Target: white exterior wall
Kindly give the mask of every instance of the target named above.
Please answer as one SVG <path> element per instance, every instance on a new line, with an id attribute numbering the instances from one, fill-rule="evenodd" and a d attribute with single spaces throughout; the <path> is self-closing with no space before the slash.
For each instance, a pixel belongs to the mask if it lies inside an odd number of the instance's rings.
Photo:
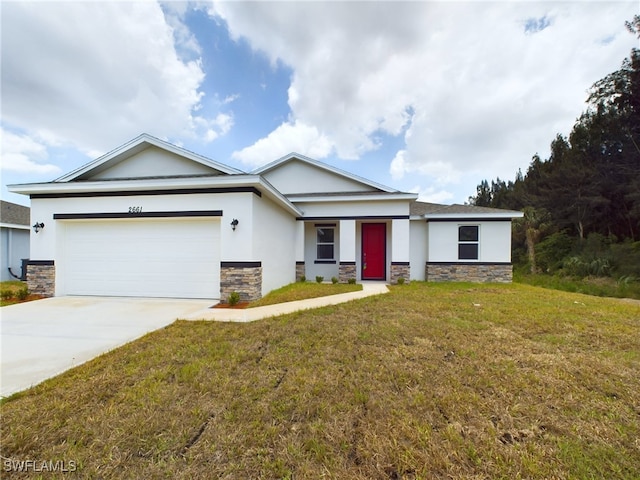
<path id="1" fill-rule="evenodd" d="M 31 214 L 32 222 L 43 222 L 46 227 L 37 234 L 31 233 L 31 260 L 58 260 L 59 252 L 56 251 L 57 237 L 65 222 L 53 220 L 53 215 L 57 213 L 126 213 L 131 206 L 142 207 L 142 212 L 171 211 L 222 210 L 224 214 L 220 219 L 222 225 L 221 234 L 221 261 L 255 261 L 260 260 L 253 255 L 253 232 L 251 227 L 252 209 L 251 197 L 255 194 L 244 193 L 168 195 L 164 196 L 154 195 L 111 197 L 31 199 Z M 250 227 L 245 229 L 243 235 L 233 235 L 230 225 L 233 218 L 239 219 L 240 223 L 238 229 L 242 229 L 243 223 Z"/>
<path id="2" fill-rule="evenodd" d="M 409 216 L 409 202 L 405 200 L 403 201 L 379 200 L 370 200 L 368 201 L 347 201 L 325 202 L 296 202 L 295 204 L 299 209 L 303 211 L 305 217 L 326 217 L 345 218 L 363 216 L 375 216 L 379 217 L 386 216 L 390 217 L 397 216 Z"/>
<path id="3" fill-rule="evenodd" d="M 339 233 L 339 238 L 340 250 L 339 261 L 344 262 L 351 262 L 356 261 L 356 224 L 355 220 L 342 220 L 338 223 L 340 224 Z"/>
<path id="4" fill-rule="evenodd" d="M 390 260 L 392 262 L 410 262 L 410 223 L 409 219 L 393 219 L 391 225 L 391 244 L 392 248 Z"/>
<path id="5" fill-rule="evenodd" d="M 253 249 L 252 201 L 253 193 L 240 193 L 206 194 L 152 195 L 109 197 L 31 199 L 31 217 L 33 222 L 43 222 L 46 226 L 37 234 L 32 232 L 30 238 L 30 260 L 54 260 L 56 268 L 56 295 L 64 295 L 65 237 L 66 225 L 85 220 L 54 220 L 52 215 L 63 213 L 127 213 L 130 207 L 140 207 L 142 212 L 175 211 L 222 210 L 223 216 L 210 219 L 221 223 L 220 240 L 210 247 L 220 249 L 220 261 L 260 261 Z M 239 219 L 240 223 L 236 231 L 232 231 L 230 224 L 233 218 Z"/>
<path id="6" fill-rule="evenodd" d="M 511 221 L 476 221 L 467 222 L 463 220 L 459 221 L 428 222 L 428 262 L 472 262 L 476 260 L 458 260 L 458 227 L 462 225 L 479 225 L 479 257 L 477 262 L 498 263 L 511 263 Z"/>
<path id="7" fill-rule="evenodd" d="M 264 197 L 253 196 L 253 247 L 255 259 L 262 262 L 262 295 L 266 295 L 270 291 L 295 281 L 296 245 L 298 234 L 298 226 L 295 217 Z M 235 233 L 239 233 L 241 224 Z"/>
<path id="8" fill-rule="evenodd" d="M 411 267 L 410 276 L 410 280 L 425 281 L 425 268 L 428 257 L 428 223 L 423 219 L 410 221 L 410 263 Z"/>

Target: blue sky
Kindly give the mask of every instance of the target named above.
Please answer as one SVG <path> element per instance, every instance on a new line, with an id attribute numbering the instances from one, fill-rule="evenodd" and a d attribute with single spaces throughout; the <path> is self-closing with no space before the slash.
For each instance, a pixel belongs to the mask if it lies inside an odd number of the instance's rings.
<path id="1" fill-rule="evenodd" d="M 638 1 L 510 2 L 159 2 L 11 2 L 1 2 L 2 58 L 1 153 L 2 199 L 28 205 L 28 198 L 7 192 L 6 184 L 50 181 L 145 132 L 246 172 L 295 151 L 400 190 L 420 193 L 421 200 L 445 203 L 464 203 L 482 179 L 512 179 L 519 168 L 525 171 L 534 153 L 547 157 L 549 144 L 557 133 L 568 134 L 584 106 L 590 85 L 618 68 L 639 40 L 624 30 L 624 22 L 638 13 Z"/>

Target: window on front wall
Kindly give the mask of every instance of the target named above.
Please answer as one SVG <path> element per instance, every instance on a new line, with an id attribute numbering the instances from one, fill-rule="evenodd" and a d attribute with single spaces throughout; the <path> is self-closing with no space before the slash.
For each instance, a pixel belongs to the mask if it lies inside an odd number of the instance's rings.
<path id="1" fill-rule="evenodd" d="M 461 260 L 478 260 L 479 244 L 479 227 L 476 225 L 460 225 L 458 232 L 458 258 Z"/>
<path id="2" fill-rule="evenodd" d="M 334 260 L 335 238 L 335 230 L 334 226 L 316 226 L 317 250 L 317 260 Z"/>

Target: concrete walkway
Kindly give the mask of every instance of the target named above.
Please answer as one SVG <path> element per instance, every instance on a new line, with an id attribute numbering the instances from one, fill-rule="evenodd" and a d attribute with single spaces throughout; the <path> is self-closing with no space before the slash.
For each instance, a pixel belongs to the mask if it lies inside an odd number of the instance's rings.
<path id="1" fill-rule="evenodd" d="M 208 320 L 230 322 L 250 322 L 262 319 L 300 311 L 338 304 L 371 296 L 390 292 L 385 283 L 362 283 L 363 289 L 359 291 L 322 297 L 289 302 L 266 306 L 244 309 L 220 309 L 210 308 L 196 312 L 184 318 L 187 320 Z"/>

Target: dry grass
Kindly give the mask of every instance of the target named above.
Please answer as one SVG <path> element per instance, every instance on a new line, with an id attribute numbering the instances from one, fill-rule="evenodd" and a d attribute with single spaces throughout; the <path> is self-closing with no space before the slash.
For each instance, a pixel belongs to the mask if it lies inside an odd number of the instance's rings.
<path id="1" fill-rule="evenodd" d="M 4 281 L 0 282 L 0 307 L 31 301 L 43 298 L 41 295 L 29 294 L 26 282 L 11 280 L 13 281 Z"/>
<path id="2" fill-rule="evenodd" d="M 393 288 L 390 294 L 250 324 L 176 323 L 2 403 L 1 454 L 15 460 L 74 460 L 81 478 L 221 478 L 452 479 L 531 479 L 640 478 L 640 306 L 617 301 L 518 285 L 500 286 L 414 284 Z"/>
<path id="3" fill-rule="evenodd" d="M 334 284 L 324 283 L 296 282 L 272 291 L 265 296 L 258 300 L 252 302 L 247 306 L 250 308 L 288 302 L 345 293 L 362 290 L 362 285 L 354 284 Z"/>

